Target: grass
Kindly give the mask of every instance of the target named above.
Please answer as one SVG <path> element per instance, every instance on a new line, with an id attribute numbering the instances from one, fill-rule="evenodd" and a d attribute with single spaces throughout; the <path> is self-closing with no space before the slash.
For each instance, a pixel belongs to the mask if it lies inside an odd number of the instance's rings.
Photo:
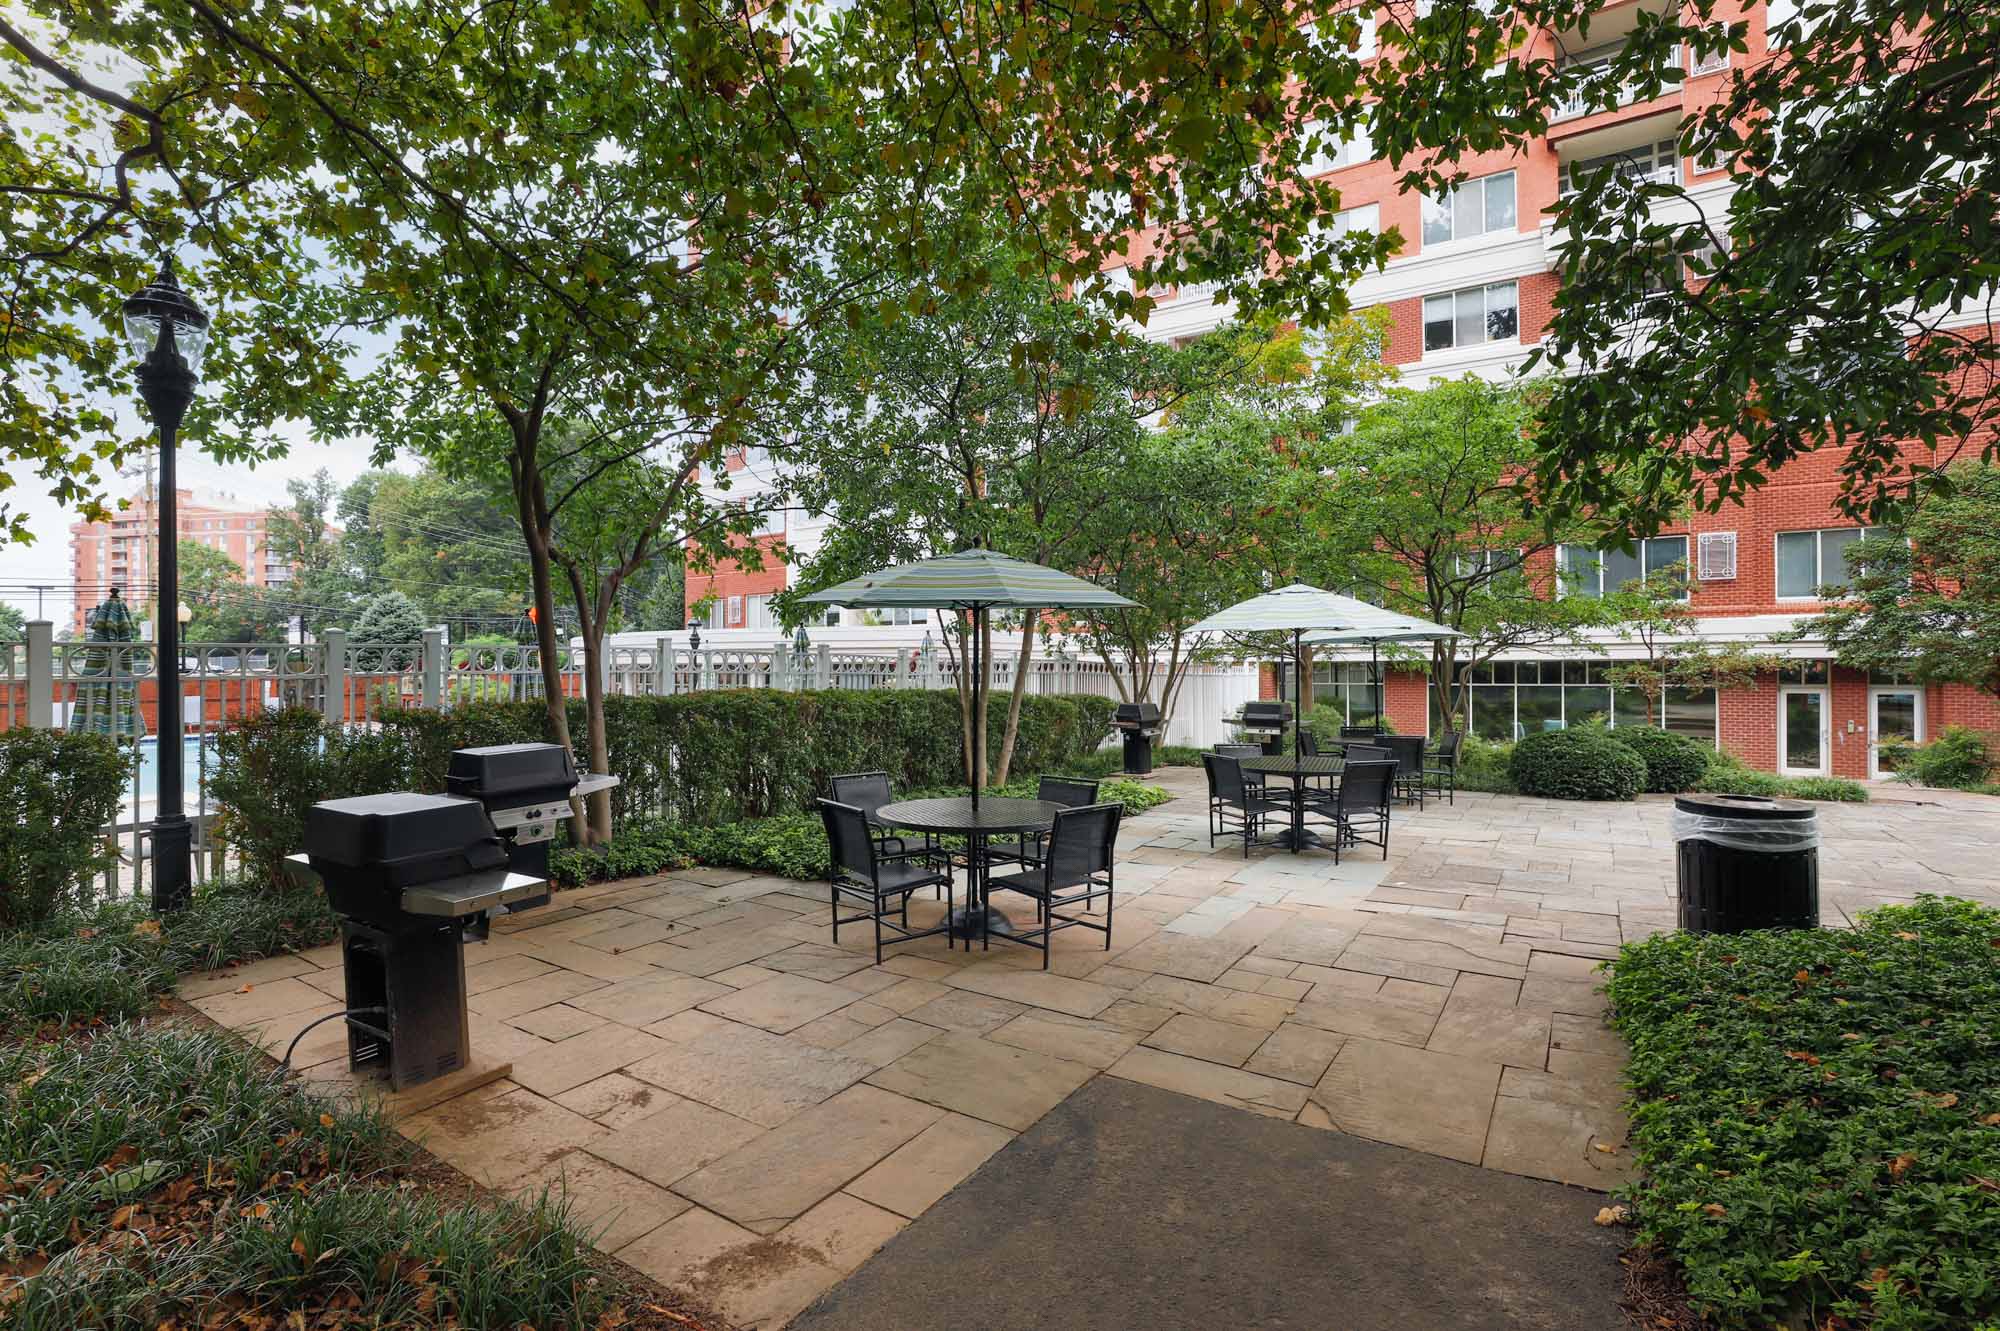
<path id="1" fill-rule="evenodd" d="M 188 909 L 162 921 L 130 903 L 103 906 L 87 916 L 62 921 L 43 930 L 0 935 L 0 1037 L 83 1021 L 112 1021 L 139 1016 L 150 1010 L 179 974 L 299 950 L 332 940 L 335 924 L 320 891 L 236 883 L 220 884 L 201 893 Z"/>
<path id="2" fill-rule="evenodd" d="M 1643 1177 L 1629 1195 L 1642 1238 L 1678 1262 L 1695 1307 L 1724 1328 L 1804 1327 L 1878 1331 L 1993 1331 L 2000 1322 L 2000 913 L 1962 901 L 1926 897 L 1913 906 L 1877 909 L 1854 930 L 1777 931 L 1731 936 L 1662 935 L 1624 948 L 1608 983 L 1615 1024 L 1631 1045 L 1632 1139 Z"/>
<path id="3" fill-rule="evenodd" d="M 50 1044 L 20 1043 L 0 1050 L 7 1113 L 0 1117 L 0 1173 L 9 1195 L 0 1247 L 0 1309 L 15 1328 L 152 1328 L 207 1325 L 590 1328 L 612 1308 L 617 1290 L 596 1275 L 592 1253 L 557 1202 L 470 1205 L 423 1191 L 406 1172 L 410 1151 L 378 1116 L 308 1095 L 281 1079 L 262 1056 L 220 1034 L 126 1024 Z"/>

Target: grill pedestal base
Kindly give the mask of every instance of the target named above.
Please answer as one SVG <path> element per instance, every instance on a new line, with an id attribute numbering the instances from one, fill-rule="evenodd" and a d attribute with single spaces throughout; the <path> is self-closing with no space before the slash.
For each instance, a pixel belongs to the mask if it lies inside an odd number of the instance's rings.
<path id="1" fill-rule="evenodd" d="M 348 1016 L 350 1068 L 385 1070 L 392 1089 L 400 1091 L 450 1074 L 468 1065 L 470 1054 L 463 948 L 457 920 L 424 930 L 388 932 L 356 920 L 341 920 L 346 1001 L 348 1009 L 386 1008 L 386 1015 Z"/>

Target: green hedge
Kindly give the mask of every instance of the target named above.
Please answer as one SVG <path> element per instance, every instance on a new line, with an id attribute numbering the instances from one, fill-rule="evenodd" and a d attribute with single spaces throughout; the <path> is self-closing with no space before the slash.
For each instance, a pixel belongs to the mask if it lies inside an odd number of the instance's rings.
<path id="1" fill-rule="evenodd" d="M 94 898 L 92 879 L 112 864 L 114 852 L 103 831 L 117 816 L 128 776 L 127 751 L 106 735 L 21 728 L 0 732 L 0 930 L 34 927 L 59 914 L 86 908 Z"/>
<path id="2" fill-rule="evenodd" d="M 1624 947 L 1608 982 L 1615 1024 L 1630 1044 L 1631 1138 L 1642 1176 L 1628 1192 L 1641 1237 L 1680 1263 L 1694 1306 L 1722 1328 L 1835 1327 L 1874 1331 L 1987 1331 L 2000 1324 L 2000 966 L 2000 913 L 1966 902 L 1924 896 L 1914 906 L 1881 907 L 1850 930 L 1769 931 L 1731 936 L 1664 934 Z"/>
<path id="3" fill-rule="evenodd" d="M 1883 745 L 1883 757 L 1894 765 L 1896 780 L 1937 788 L 1977 789 L 1986 783 L 1994 764 L 1988 735 L 1963 726 L 1947 725 L 1931 741 L 1925 744 L 1891 743 Z"/>
<path id="4" fill-rule="evenodd" d="M 1639 725 L 1621 725 L 1604 732 L 1612 739 L 1637 753 L 1645 763 L 1647 775 L 1644 790 L 1654 793 L 1679 793 L 1693 789 L 1707 772 L 1714 751 L 1709 745 L 1658 727 Z"/>
<path id="5" fill-rule="evenodd" d="M 1598 727 L 1582 726 L 1527 735 L 1515 744 L 1509 763 L 1510 776 L 1521 795 L 1580 800 L 1631 800 L 1644 788 L 1647 775 L 1646 762 L 1633 750 L 1611 739 L 1606 731 Z"/>
<path id="6" fill-rule="evenodd" d="M 949 691 L 898 690 L 793 692 L 738 690 L 607 700 L 607 734 L 612 771 L 622 779 L 612 796 L 616 818 L 658 817 L 689 826 L 710 826 L 808 811 L 835 773 L 882 769 L 900 790 L 963 784 L 958 703 Z M 242 854 L 248 871 L 268 878 L 302 844 L 304 812 L 315 802 L 338 795 L 402 789 L 441 791 L 451 751 L 464 746 L 546 740 L 546 714 L 540 702 L 475 703 L 449 712 L 399 711 L 384 714 L 377 732 L 336 729 L 306 709 L 277 709 L 219 736 L 215 769 L 207 784 L 219 837 Z M 1109 729 L 1113 700 L 1089 695 L 1030 696 L 1024 699 L 1012 768 L 1031 773 L 1088 766 Z M 583 704 L 574 701 L 568 715 L 574 741 L 584 734 Z M 989 741 L 997 748 L 1005 720 L 996 706 Z"/>

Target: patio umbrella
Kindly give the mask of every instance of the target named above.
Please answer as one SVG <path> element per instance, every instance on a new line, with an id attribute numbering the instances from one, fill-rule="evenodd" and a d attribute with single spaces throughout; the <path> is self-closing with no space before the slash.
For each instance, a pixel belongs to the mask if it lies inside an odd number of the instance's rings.
<path id="1" fill-rule="evenodd" d="M 1382 680 L 1378 654 L 1380 644 L 1387 642 L 1426 642 L 1465 636 L 1459 632 L 1424 619 L 1382 610 L 1380 622 L 1347 630 L 1311 632 L 1305 635 L 1303 641 L 1311 645 L 1368 645 L 1370 649 L 1371 677 L 1375 695 L 1375 717 L 1378 731 L 1383 713 Z"/>
<path id="2" fill-rule="evenodd" d="M 1380 617 L 1390 613 L 1357 599 L 1303 584 L 1294 584 L 1248 599 L 1197 622 L 1189 631 L 1196 633 L 1242 633 L 1283 631 L 1292 633 L 1295 677 L 1303 682 L 1302 637 L 1307 630 L 1352 630 L 1380 622 Z M 1301 729 L 1305 718 L 1302 704 L 1294 726 L 1294 758 L 1302 755 Z"/>
<path id="3" fill-rule="evenodd" d="M 979 700 L 985 691 L 980 646 L 986 619 L 991 608 L 1060 609 L 1135 607 L 1137 603 L 1107 589 L 1066 573 L 979 547 L 898 566 L 858 577 L 800 598 L 805 602 L 875 608 L 913 608 L 967 610 L 973 614 L 973 629 L 968 650 L 972 684 L 968 763 L 974 808 L 978 806 L 983 766 Z"/>

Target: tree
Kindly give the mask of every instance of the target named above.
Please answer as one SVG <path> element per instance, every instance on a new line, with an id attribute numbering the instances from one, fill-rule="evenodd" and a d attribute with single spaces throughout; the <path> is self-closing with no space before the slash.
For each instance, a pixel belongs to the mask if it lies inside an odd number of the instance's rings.
<path id="1" fill-rule="evenodd" d="M 1659 724 L 1664 718 L 1663 702 L 1669 690 L 1719 690 L 1747 686 L 1757 675 L 1777 670 L 1785 661 L 1774 653 L 1758 652 L 1739 643 L 1716 643 L 1699 636 L 1699 620 L 1686 598 L 1686 565 L 1678 565 L 1621 591 L 1618 630 L 1620 637 L 1638 643 L 1646 655 L 1641 660 L 1616 662 L 1603 671 L 1608 684 L 1635 690 L 1645 702 L 1648 720 Z"/>
<path id="2" fill-rule="evenodd" d="M 284 641 L 289 614 L 273 605 L 261 590 L 245 584 L 243 569 L 226 552 L 183 537 L 178 543 L 181 600 L 192 613 L 182 636 L 184 641 L 200 643 L 243 643 Z"/>
<path id="3" fill-rule="evenodd" d="M 265 558 L 290 570 L 285 586 L 285 598 L 304 631 L 311 635 L 348 617 L 365 584 L 359 583 L 346 570 L 340 539 L 328 524 L 338 496 L 330 473 L 323 467 L 310 478 L 287 481 L 291 504 L 271 510 L 266 523 Z"/>
<path id="4" fill-rule="evenodd" d="M 890 565 L 976 546 L 999 550 L 1036 563 L 1088 572 L 1093 553 L 1082 538 L 1132 451 L 1146 435 L 1145 417 L 1174 405 L 1186 393 L 1186 355 L 1129 337 L 1099 342 L 1087 336 L 1097 312 L 1069 301 L 1020 255 L 996 253 L 992 286 L 960 297 L 942 295 L 886 328 L 871 324 L 827 330 L 815 339 L 815 392 L 794 443 L 780 451 L 793 470 L 799 503 L 838 518 L 780 609 L 796 615 L 795 596 Z M 1000 743 L 990 755 L 992 782 L 1006 781 L 1035 637 L 1046 628 L 1040 610 L 1004 615 L 1001 631 L 1018 634 L 1016 666 Z M 990 624 L 981 647 L 985 678 L 956 671 L 965 726 L 987 726 L 993 655 Z M 960 611 L 943 641 L 952 657 L 965 660 L 974 619 Z M 1058 358 L 1021 353 L 1030 345 L 1063 349 Z M 989 773 L 968 773 L 968 780 L 985 783 Z"/>
<path id="5" fill-rule="evenodd" d="M 10 602 L 0 601 L 0 643 L 16 643 L 25 641 L 25 630 L 26 622 L 23 612 Z"/>
<path id="6" fill-rule="evenodd" d="M 1862 670 L 1902 672 L 1923 683 L 1959 682 L 2000 696 L 2000 467 L 1962 464 L 1947 474 L 1950 488 L 1928 495 L 1912 510 L 1903 528 L 1856 542 L 1847 551 L 1849 574 L 1846 586 L 1820 589 L 1833 604 L 1794 630 L 1796 637 L 1823 640 L 1843 664 Z"/>
<path id="7" fill-rule="evenodd" d="M 342 539 L 357 567 L 373 559 L 373 582 L 402 592 L 417 605 L 428 623 L 449 625 L 454 640 L 495 632 L 519 634 L 525 629 L 530 580 L 526 555 L 508 495 L 492 475 L 483 480 L 456 478 L 427 466 L 415 474 L 377 473 L 361 526 L 350 528 Z"/>
<path id="8" fill-rule="evenodd" d="M 1381 311 L 1350 318 L 1309 343 L 1295 330 L 1275 331 L 1267 319 L 1216 330 L 1183 353 L 1183 374 L 1194 390 L 1166 411 L 1162 429 L 1134 438 L 1119 464 L 1103 473 L 1104 491 L 1083 496 L 1083 563 L 1097 579 L 1138 603 L 1137 608 L 1077 614 L 1077 623 L 1108 666 L 1121 698 L 1156 700 L 1168 720 L 1191 668 L 1239 649 L 1236 644 L 1190 639 L 1189 627 L 1211 612 L 1258 592 L 1284 547 L 1275 542 L 1271 492 L 1288 460 L 1283 440 L 1325 428 L 1328 421 L 1353 412 L 1393 374 L 1380 360 Z"/>
<path id="9" fill-rule="evenodd" d="M 1545 112 L 1558 97 L 1579 91 L 1599 105 L 1675 87 L 1683 76 L 1683 50 L 1735 57 L 1714 96 L 1705 95 L 1674 129 L 1679 158 L 1729 167 L 1734 187 L 1718 205 L 1711 188 L 1605 169 L 1557 204 L 1562 284 L 1540 356 L 1561 370 L 1541 417 L 1540 497 L 1573 512 L 1594 507 L 1642 530 L 1661 522 L 1688 491 L 1710 509 L 1749 492 L 1792 457 L 1838 448 L 1843 506 L 1872 520 L 1937 484 L 1956 458 L 1991 458 L 2000 444 L 2000 361 L 1992 314 L 1994 219 L 2000 212 L 2000 5 L 1991 0 L 1802 0 L 1772 34 L 1782 53 L 1754 63 L 1741 58 L 1752 19 L 1708 0 L 1637 13 L 1633 33 L 1605 64 L 1523 71 L 1523 107 Z M 1600 2 L 1520 5 L 1521 13 L 1578 22 Z M 1599 482 L 1608 461 L 1642 466 L 1642 483 L 1612 492 Z M 1411 84 L 1418 98 L 1447 76 L 1439 69 Z"/>
<path id="10" fill-rule="evenodd" d="M 1440 382 L 1421 390 L 1394 389 L 1361 414 L 1353 432 L 1303 440 L 1298 447 L 1301 464 L 1287 471 L 1285 484 L 1274 496 L 1281 549 L 1302 548 L 1342 586 L 1386 606 L 1456 629 L 1463 636 L 1430 645 L 1430 676 L 1451 727 L 1466 711 L 1472 672 L 1505 651 L 1574 641 L 1580 630 L 1618 622 L 1628 606 L 1620 594 L 1560 594 L 1552 564 L 1559 543 L 1580 543 L 1597 549 L 1607 538 L 1601 524 L 1574 518 L 1554 524 L 1534 511 L 1528 475 L 1536 457 L 1527 433 L 1535 391 L 1468 380 Z"/>
<path id="11" fill-rule="evenodd" d="M 369 598 L 364 604 L 350 631 L 351 640 L 356 646 L 354 660 L 357 668 L 364 670 L 389 670 L 406 669 L 416 664 L 416 652 L 400 645 L 419 643 L 427 626 L 417 606 L 401 592 L 388 591 Z"/>

